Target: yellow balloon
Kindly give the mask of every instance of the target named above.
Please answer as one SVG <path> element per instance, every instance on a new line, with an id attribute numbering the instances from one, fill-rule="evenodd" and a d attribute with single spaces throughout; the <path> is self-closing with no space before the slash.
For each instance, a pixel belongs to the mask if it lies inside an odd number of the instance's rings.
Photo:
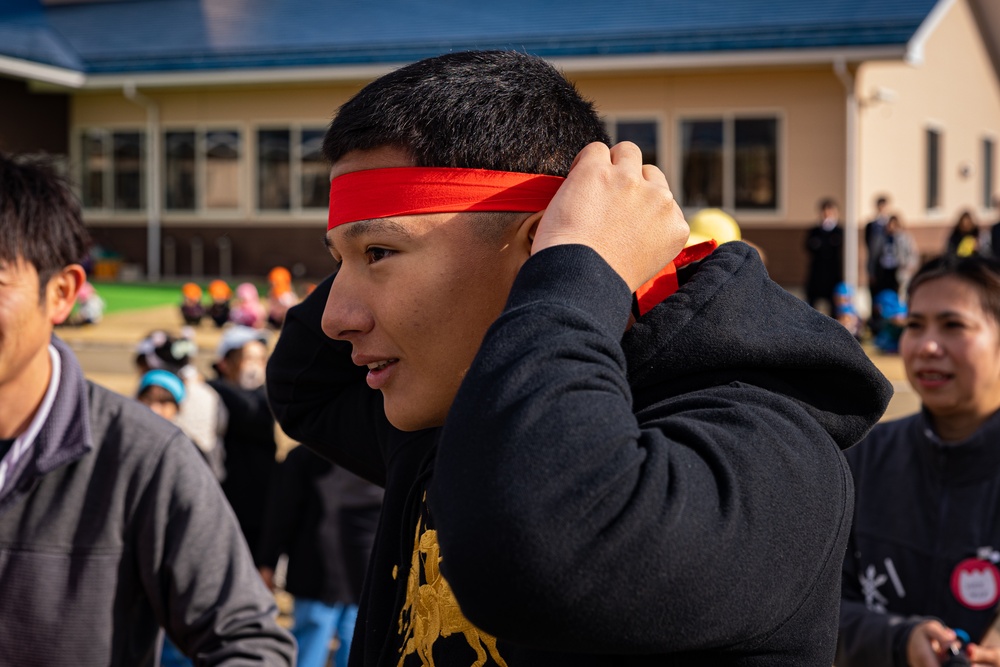
<path id="1" fill-rule="evenodd" d="M 688 222 L 691 231 L 687 245 L 690 246 L 713 239 L 720 245 L 730 241 L 742 240 L 741 230 L 732 216 L 717 208 L 700 209 Z"/>

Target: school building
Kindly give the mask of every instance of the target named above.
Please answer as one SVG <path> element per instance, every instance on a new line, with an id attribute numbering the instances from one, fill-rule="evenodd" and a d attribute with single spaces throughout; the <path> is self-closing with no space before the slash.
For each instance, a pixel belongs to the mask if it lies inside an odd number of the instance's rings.
<path id="1" fill-rule="evenodd" d="M 848 232 L 864 226 L 876 196 L 885 192 L 927 255 L 937 252 L 961 209 L 971 208 L 981 223 L 994 223 L 1000 112 L 1000 3 L 990 0 L 627 0 L 612 3 L 589 0 L 510 0 L 501 6 L 455 0 L 393 0 L 359 3 L 294 0 L 8 0 L 0 5 L 0 150 L 56 153 L 79 189 L 87 223 L 104 251 L 125 263 L 125 275 L 158 277 L 262 274 L 276 264 L 292 267 L 298 276 L 322 277 L 332 266 L 322 246 L 328 177 L 319 151 L 324 130 L 338 106 L 373 78 L 408 62 L 454 50 L 514 48 L 548 58 L 596 102 L 614 140 L 632 140 L 664 171 L 685 211 L 721 206 L 738 220 L 746 237 L 765 249 L 773 278 L 788 286 L 802 285 L 805 273 L 804 232 L 817 221 L 816 202 L 829 195 L 839 201 Z M 848 276 L 865 258 L 856 233 L 847 235 Z"/>

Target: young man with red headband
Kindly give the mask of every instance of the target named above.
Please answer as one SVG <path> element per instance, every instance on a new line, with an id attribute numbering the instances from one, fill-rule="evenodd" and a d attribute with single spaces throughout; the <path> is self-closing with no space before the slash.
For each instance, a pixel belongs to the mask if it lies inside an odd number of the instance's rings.
<path id="1" fill-rule="evenodd" d="M 341 108 L 326 136 L 324 152 L 333 165 L 328 246 L 340 270 L 291 312 L 267 371 L 271 407 L 288 433 L 387 490 L 352 650 L 353 666 L 831 665 L 837 629 L 839 576 L 852 510 L 851 480 L 840 450 L 855 443 L 882 414 L 891 391 L 848 333 L 770 282 L 756 253 L 743 243 L 728 243 L 693 265 L 709 248 L 682 250 L 688 231 L 663 175 L 627 143 L 611 148 L 593 107 L 544 61 L 514 52 L 455 53 L 413 64 L 376 80 Z"/>

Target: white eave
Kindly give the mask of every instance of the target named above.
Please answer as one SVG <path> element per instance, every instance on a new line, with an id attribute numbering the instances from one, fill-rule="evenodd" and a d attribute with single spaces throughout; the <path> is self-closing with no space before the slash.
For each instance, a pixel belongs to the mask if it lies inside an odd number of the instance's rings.
<path id="1" fill-rule="evenodd" d="M 955 0 L 939 0 L 921 24 L 907 45 L 905 59 L 907 63 L 916 66 L 922 65 L 924 60 L 926 42 L 951 8 L 955 4 Z"/>
<path id="2" fill-rule="evenodd" d="M 41 82 L 74 88 L 81 88 L 85 83 L 86 76 L 78 71 L 0 55 L 0 73 L 27 80 Z"/>
<path id="3" fill-rule="evenodd" d="M 164 88 L 202 86 L 368 81 L 402 66 L 405 62 L 361 65 L 148 72 L 85 75 L 81 72 L 0 56 L 0 74 L 81 90 L 103 90 L 120 89 L 127 84 L 143 88 Z M 548 58 L 553 65 L 569 75 L 614 72 L 638 72 L 756 67 L 768 66 L 779 67 L 831 64 L 836 62 L 857 63 L 876 60 L 902 60 L 908 58 L 922 43 L 913 46 L 917 36 L 908 45 L 841 48 L 762 50 L 699 53 L 562 57 Z M 935 12 L 942 6 L 955 0 L 941 0 Z M 928 25 L 929 19 L 921 27 L 921 31 Z"/>

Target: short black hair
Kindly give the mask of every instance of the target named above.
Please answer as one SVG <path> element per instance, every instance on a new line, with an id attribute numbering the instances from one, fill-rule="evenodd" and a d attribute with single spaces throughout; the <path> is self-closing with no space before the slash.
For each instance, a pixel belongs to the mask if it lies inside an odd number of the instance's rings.
<path id="1" fill-rule="evenodd" d="M 882 195 L 883 196 L 879 196 L 876 200 L 876 206 L 879 207 L 886 205 L 888 203 L 888 199 L 886 196 Z"/>
<path id="2" fill-rule="evenodd" d="M 821 211 L 825 210 L 829 208 L 834 208 L 838 207 L 837 201 L 832 198 L 824 198 L 819 201 L 818 208 Z"/>
<path id="3" fill-rule="evenodd" d="M 21 259 L 32 265 L 38 273 L 41 296 L 45 293 L 46 285 L 53 274 L 67 266 L 82 261 L 89 247 L 90 238 L 82 219 L 79 203 L 65 179 L 59 174 L 51 160 L 43 157 L 18 157 L 0 152 L 0 263 L 14 263 Z"/>
<path id="4" fill-rule="evenodd" d="M 566 176 L 578 152 L 591 142 L 611 143 L 593 104 L 583 98 L 571 83 L 543 59 L 513 51 L 469 51 L 446 54 L 407 65 L 370 83 L 340 108 L 325 136 L 323 153 L 332 164 L 351 151 L 393 146 L 405 150 L 419 167 L 472 168 Z"/>
<path id="5" fill-rule="evenodd" d="M 920 286 L 933 280 L 950 276 L 966 282 L 976 288 L 984 311 L 1000 325 L 1000 262 L 994 259 L 976 254 L 960 258 L 951 253 L 932 259 L 920 267 L 909 283 L 907 290 L 908 300 L 912 300 L 914 294 Z"/>

